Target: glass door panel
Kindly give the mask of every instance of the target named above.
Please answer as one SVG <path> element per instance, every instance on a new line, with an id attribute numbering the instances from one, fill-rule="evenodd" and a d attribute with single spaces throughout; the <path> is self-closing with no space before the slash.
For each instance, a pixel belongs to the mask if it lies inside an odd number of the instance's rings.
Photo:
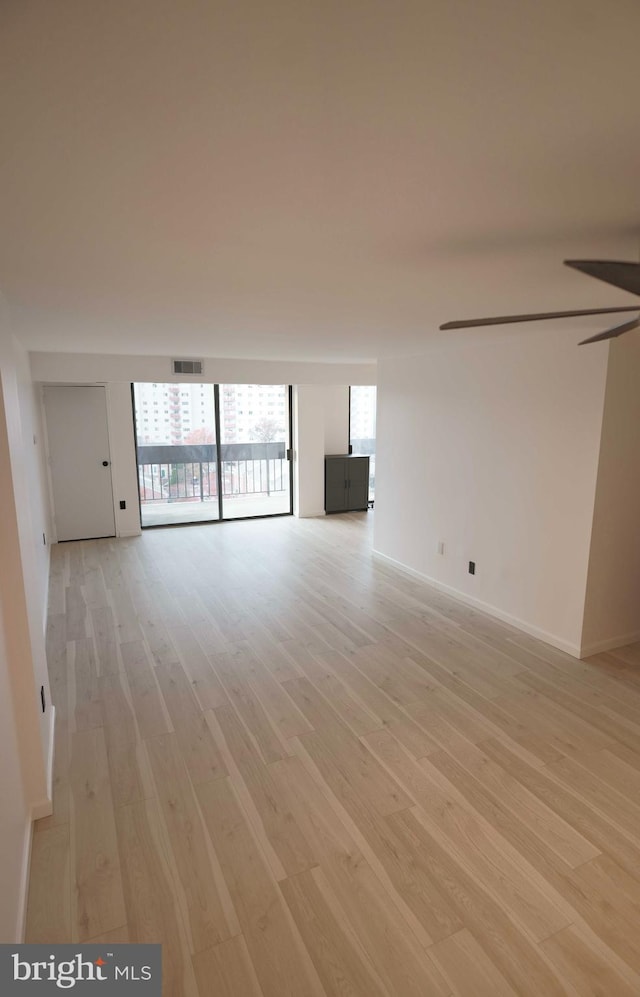
<path id="1" fill-rule="evenodd" d="M 375 495 L 376 426 L 376 407 L 377 391 L 376 386 L 359 386 L 350 387 L 350 437 L 351 453 L 359 455 L 370 455 L 369 501 L 373 502 Z"/>
<path id="2" fill-rule="evenodd" d="M 137 383 L 133 385 L 141 522 L 143 527 L 217 520 L 219 516 L 216 421 L 215 417 L 214 388 L 213 384 Z"/>
<path id="3" fill-rule="evenodd" d="M 219 388 L 222 515 L 224 519 L 290 514 L 292 510 L 290 462 L 286 452 L 290 446 L 290 393 L 288 385 L 222 384 Z"/>

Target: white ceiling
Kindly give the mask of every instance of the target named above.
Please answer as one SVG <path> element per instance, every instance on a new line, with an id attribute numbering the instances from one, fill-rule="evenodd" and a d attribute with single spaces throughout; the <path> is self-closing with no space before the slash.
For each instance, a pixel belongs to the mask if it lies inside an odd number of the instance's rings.
<path id="1" fill-rule="evenodd" d="M 447 319 L 505 312 L 632 304 L 635 298 L 561 266 L 564 256 L 637 259 L 640 240 L 640 4 L 633 0 L 190 0 L 3 0 L 0 11 L 0 108 L 2 127 L 0 282 L 18 333 L 30 349 L 322 360 L 365 360 L 420 352 Z M 558 335 L 571 336 L 603 327 L 602 320 L 558 325 Z"/>

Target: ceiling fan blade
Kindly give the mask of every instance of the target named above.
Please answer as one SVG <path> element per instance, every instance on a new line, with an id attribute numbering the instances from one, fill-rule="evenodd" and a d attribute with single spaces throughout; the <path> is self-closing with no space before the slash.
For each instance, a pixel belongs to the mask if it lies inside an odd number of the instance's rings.
<path id="1" fill-rule="evenodd" d="M 633 311 L 637 311 L 637 305 L 624 307 L 578 310 L 501 316 L 455 321 L 448 322 L 440 326 L 440 330 L 448 330 L 516 323 L 563 318 L 607 314 Z"/>
<path id="2" fill-rule="evenodd" d="M 578 345 L 583 345 L 591 343 L 615 338 L 627 332 L 640 327 L 640 315 L 634 319 L 615 327 L 581 341 Z"/>
<path id="3" fill-rule="evenodd" d="M 566 265 L 631 293 L 640 295 L 640 263 L 615 261 L 581 260 L 564 260 Z"/>

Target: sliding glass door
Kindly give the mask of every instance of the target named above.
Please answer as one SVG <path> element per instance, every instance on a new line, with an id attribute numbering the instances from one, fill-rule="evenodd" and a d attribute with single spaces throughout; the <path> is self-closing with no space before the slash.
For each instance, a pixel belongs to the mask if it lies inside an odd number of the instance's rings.
<path id="1" fill-rule="evenodd" d="M 291 392 L 287 385 L 136 384 L 133 389 L 141 518 L 143 527 L 261 516 L 290 514 L 292 510 L 291 467 L 289 456 L 291 425 Z"/>
<path id="2" fill-rule="evenodd" d="M 142 527 L 215 520 L 219 518 L 218 463 L 214 386 L 210 384 L 136 383 L 133 387 L 141 519 Z"/>
<path id="3" fill-rule="evenodd" d="M 288 385 L 221 384 L 220 389 L 220 438 L 222 497 L 222 515 L 225 519 L 284 514 L 292 512 L 290 463 L 288 452 L 290 445 L 290 391 Z"/>

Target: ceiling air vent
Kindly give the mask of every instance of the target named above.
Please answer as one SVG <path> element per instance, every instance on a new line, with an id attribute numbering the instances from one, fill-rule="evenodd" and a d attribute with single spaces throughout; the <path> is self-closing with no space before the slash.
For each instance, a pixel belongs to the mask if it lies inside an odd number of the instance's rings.
<path id="1" fill-rule="evenodd" d="M 203 360 L 185 359 L 174 359 L 172 362 L 172 369 L 174 374 L 189 375 L 202 375 L 203 371 Z"/>

